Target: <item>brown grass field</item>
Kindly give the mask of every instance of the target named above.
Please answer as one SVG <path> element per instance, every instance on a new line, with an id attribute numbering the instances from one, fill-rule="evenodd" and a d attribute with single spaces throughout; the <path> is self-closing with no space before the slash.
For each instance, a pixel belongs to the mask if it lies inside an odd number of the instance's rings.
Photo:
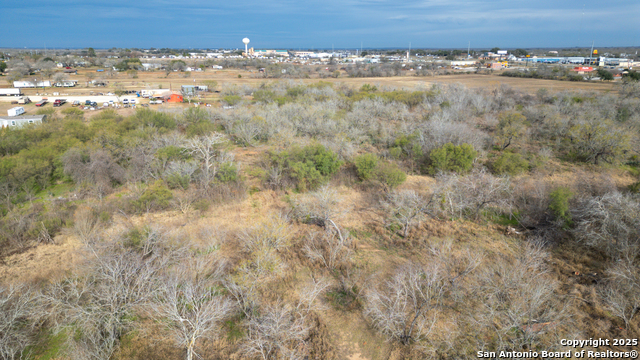
<path id="1" fill-rule="evenodd" d="M 278 79 L 264 78 L 257 71 L 231 70 L 207 70 L 203 72 L 191 72 L 189 76 L 185 78 L 184 73 L 173 72 L 167 77 L 164 72 L 138 72 L 138 78 L 134 79 L 128 77 L 126 73 L 121 73 L 112 79 L 95 72 L 93 69 L 79 70 L 78 75 L 71 75 L 69 79 L 78 81 L 78 86 L 73 88 L 49 88 L 44 90 L 40 89 L 23 89 L 25 96 L 46 95 L 49 99 L 64 98 L 65 94 L 69 96 L 86 96 L 115 91 L 117 87 L 128 90 L 153 89 L 157 88 L 179 90 L 181 85 L 200 84 L 204 81 L 216 81 L 218 85 L 218 90 L 225 86 L 234 85 L 255 85 L 280 81 L 292 81 L 306 84 L 321 81 L 345 84 L 354 88 L 358 88 L 364 84 L 370 84 L 380 87 L 389 87 L 401 89 L 412 89 L 418 87 L 426 87 L 436 83 L 449 84 L 456 83 L 471 88 L 483 88 L 489 91 L 502 85 L 506 85 L 527 93 L 534 94 L 537 90 L 544 88 L 553 92 L 570 91 L 616 92 L 616 83 L 610 82 L 577 82 L 507 77 L 496 75 L 463 74 L 447 75 L 441 75 L 430 77 L 406 76 L 389 77 L 357 78 L 342 77 L 321 79 L 317 78 L 303 79 Z M 107 87 L 86 87 L 88 73 L 97 78 L 102 77 L 109 82 Z M 216 104 L 219 100 L 219 93 L 211 93 L 203 97 L 202 101 Z M 8 99 L 0 99 L 0 113 L 5 114 L 7 110 L 17 105 L 10 105 Z M 38 108 L 33 103 L 25 105 L 26 115 L 35 114 Z M 187 106 L 187 104 L 164 104 L 156 107 L 174 107 Z M 129 115 L 132 111 L 128 109 L 120 109 L 117 111 L 123 115 Z M 91 117 L 95 112 L 87 111 L 87 116 Z M 67 102 L 61 109 L 72 106 Z M 51 100 L 44 108 L 52 107 Z M 59 92 L 60 96 L 54 96 L 53 92 Z M 147 99 L 142 99 L 141 103 L 147 103 Z"/>

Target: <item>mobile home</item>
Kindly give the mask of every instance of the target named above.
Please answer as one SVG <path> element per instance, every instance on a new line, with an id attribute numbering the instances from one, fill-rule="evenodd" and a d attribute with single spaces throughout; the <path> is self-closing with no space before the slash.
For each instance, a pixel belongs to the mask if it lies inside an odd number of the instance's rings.
<path id="1" fill-rule="evenodd" d="M 8 116 L 18 116 L 25 113 L 24 107 L 15 107 L 8 110 Z"/>

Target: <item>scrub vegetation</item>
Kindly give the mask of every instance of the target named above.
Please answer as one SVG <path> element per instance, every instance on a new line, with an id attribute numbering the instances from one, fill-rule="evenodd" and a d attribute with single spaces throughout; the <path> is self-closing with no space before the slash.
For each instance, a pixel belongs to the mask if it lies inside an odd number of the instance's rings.
<path id="1" fill-rule="evenodd" d="M 559 339 L 636 338 L 640 335 L 640 241 L 639 159 L 640 101 L 637 84 L 626 82 L 618 93 L 556 92 L 527 93 L 505 86 L 472 90 L 456 84 L 402 89 L 366 85 L 356 88 L 337 83 L 280 81 L 252 87 L 222 86 L 226 107 L 166 108 L 162 111 L 142 109 L 127 117 L 107 109 L 88 119 L 78 111 L 50 112 L 42 125 L 0 130 L 0 358 L 7 359 L 453 359 L 476 358 L 476 351 L 565 351 Z"/>

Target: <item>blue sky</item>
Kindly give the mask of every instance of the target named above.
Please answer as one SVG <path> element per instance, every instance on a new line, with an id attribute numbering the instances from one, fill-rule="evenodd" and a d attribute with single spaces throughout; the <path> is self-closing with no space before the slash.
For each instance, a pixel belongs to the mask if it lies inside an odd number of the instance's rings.
<path id="1" fill-rule="evenodd" d="M 559 47 L 590 46 L 593 40 L 597 46 L 640 46 L 640 0 L 593 1 L 551 0 L 526 1 L 516 0 L 477 1 L 473 0 L 395 0 L 312 0 L 308 1 L 278 0 L 257 1 L 253 0 L 219 1 L 179 0 L 130 1 L 0 0 L 0 47 L 41 47 L 54 48 L 167 47 L 194 48 L 243 47 L 241 39 L 246 36 L 255 48 L 359 48 L 392 47 L 408 47 L 410 41 L 413 48 L 466 48 L 470 40 L 472 48 Z"/>

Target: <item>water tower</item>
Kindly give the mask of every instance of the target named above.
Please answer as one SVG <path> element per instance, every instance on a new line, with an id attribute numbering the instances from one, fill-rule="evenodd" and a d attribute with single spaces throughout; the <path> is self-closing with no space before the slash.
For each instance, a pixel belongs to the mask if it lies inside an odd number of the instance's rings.
<path id="1" fill-rule="evenodd" d="M 250 39 L 245 37 L 242 41 L 245 45 L 245 53 L 248 57 L 248 44 L 250 41 Z"/>

